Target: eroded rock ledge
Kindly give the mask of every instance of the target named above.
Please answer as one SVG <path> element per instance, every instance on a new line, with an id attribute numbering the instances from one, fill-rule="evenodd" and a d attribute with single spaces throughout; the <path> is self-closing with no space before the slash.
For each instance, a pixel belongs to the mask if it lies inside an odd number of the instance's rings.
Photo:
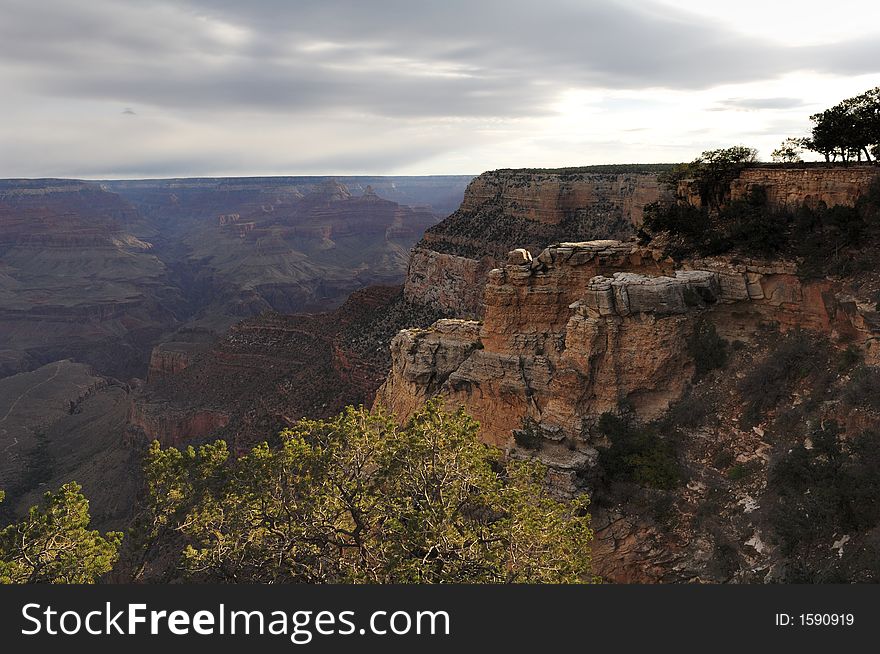
<path id="1" fill-rule="evenodd" d="M 604 240 L 552 245 L 533 258 L 525 249 L 510 251 L 505 266 L 490 270 L 484 296 L 485 320 L 440 320 L 429 329 L 403 330 L 392 341 L 392 369 L 376 400 L 405 419 L 429 398 L 439 394 L 451 408 L 462 404 L 481 423 L 481 438 L 516 456 L 537 456 L 551 468 L 552 480 L 561 494 L 575 492 L 596 458 L 594 426 L 599 415 L 627 405 L 644 421 L 660 416 L 692 383 L 695 365 L 687 344 L 700 320 L 710 320 L 724 337 L 750 342 L 763 324 L 773 323 L 783 330 L 805 328 L 847 338 L 866 347 L 877 336 L 863 312 L 840 295 L 830 281 L 801 282 L 793 262 L 738 260 L 723 257 L 686 262 L 678 267 L 655 251 L 630 242 Z M 529 449 L 517 444 L 516 436 L 526 425 L 537 440 Z"/>

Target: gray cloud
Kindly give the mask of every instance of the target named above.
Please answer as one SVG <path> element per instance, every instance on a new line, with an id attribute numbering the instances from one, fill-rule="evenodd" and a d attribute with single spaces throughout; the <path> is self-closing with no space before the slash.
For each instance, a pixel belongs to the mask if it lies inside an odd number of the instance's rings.
<path id="1" fill-rule="evenodd" d="M 726 109 L 753 111 L 770 109 L 771 110 L 780 110 L 797 108 L 805 106 L 805 102 L 801 99 L 797 98 L 783 97 L 771 97 L 769 98 L 732 98 L 720 101 L 717 108 L 719 110 L 728 110 Z"/>
<path id="2" fill-rule="evenodd" d="M 857 73 L 878 70 L 880 43 L 872 38 L 836 46 L 788 48 L 729 32 L 708 20 L 667 10 L 660 14 L 647 3 L 449 1 L 420 4 L 399 1 L 188 1 L 170 5 L 156 1 L 73 4 L 57 2 L 12 2 L 0 27 L 0 57 L 8 65 L 26 68 L 28 87 L 42 94 L 127 101 L 174 108 L 278 110 L 286 112 L 333 108 L 389 116 L 518 116 L 539 114 L 561 86 L 629 89 L 648 87 L 691 89 L 777 76 L 796 69 Z M 240 41 L 211 29 L 214 20 L 241 32 Z"/>
<path id="3" fill-rule="evenodd" d="M 790 47 L 736 33 L 711 20 L 647 2 L 453 0 L 426 3 L 398 0 L 249 0 L 147 0 L 71 2 L 64 0 L 0 0 L 0 75 L 8 88 L 60 107 L 73 102 L 138 106 L 139 119 L 150 112 L 186 121 L 223 123 L 233 116 L 289 116 L 291 120 L 318 121 L 327 116 L 410 122 L 531 118 L 547 114 L 562 90 L 587 88 L 692 90 L 774 77 L 800 70 L 853 75 L 880 71 L 880 41 L 873 37 L 822 46 Z M 797 108 L 798 98 L 732 98 L 720 103 L 720 108 L 748 110 Z M 349 154 L 303 153 L 296 161 L 366 165 L 369 156 L 355 149 Z M 405 161 L 413 158 L 396 156 L 386 161 Z M 431 144 L 424 157 L 437 151 Z"/>

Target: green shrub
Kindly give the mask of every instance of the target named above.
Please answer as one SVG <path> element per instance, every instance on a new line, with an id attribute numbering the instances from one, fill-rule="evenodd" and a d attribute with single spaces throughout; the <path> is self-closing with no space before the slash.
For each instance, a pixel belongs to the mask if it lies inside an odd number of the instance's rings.
<path id="1" fill-rule="evenodd" d="M 745 463 L 733 465 L 727 472 L 727 478 L 731 481 L 739 481 L 750 477 L 756 470 L 758 466 L 757 466 L 756 462 L 751 461 Z"/>
<path id="2" fill-rule="evenodd" d="M 785 553 L 790 555 L 801 548 L 808 548 L 819 539 L 826 539 L 837 533 L 872 530 L 880 524 L 880 432 L 867 431 L 852 439 L 847 450 L 842 446 L 839 425 L 832 420 L 812 430 L 810 437 L 814 446 L 809 450 L 801 445 L 794 447 L 771 466 L 768 482 L 770 523 Z"/>
<path id="3" fill-rule="evenodd" d="M 680 400 L 672 404 L 662 420 L 662 426 L 668 431 L 680 428 L 693 428 L 704 424 L 715 412 L 715 406 L 711 399 L 701 395 L 697 395 L 690 389 Z"/>
<path id="4" fill-rule="evenodd" d="M 733 465 L 735 458 L 733 453 L 727 449 L 723 449 L 717 453 L 713 459 L 713 466 L 718 469 L 726 469 Z"/>
<path id="5" fill-rule="evenodd" d="M 609 480 L 630 482 L 645 487 L 667 490 L 675 487 L 679 482 L 681 474 L 673 443 L 659 434 L 655 425 L 641 426 L 610 413 L 603 413 L 600 417 L 597 430 L 610 440 L 610 447 L 599 449 L 599 461 Z"/>
<path id="6" fill-rule="evenodd" d="M 517 445 L 528 450 L 535 450 L 540 449 L 543 439 L 538 426 L 532 418 L 527 417 L 523 419 L 521 429 L 513 431 L 513 436 Z"/>
<path id="7" fill-rule="evenodd" d="M 841 352 L 838 358 L 838 370 L 842 372 L 852 367 L 861 360 L 861 353 L 855 346 L 849 345 L 846 349 Z"/>
<path id="8" fill-rule="evenodd" d="M 700 167 L 690 163 L 671 177 L 671 184 L 686 176 L 694 177 L 703 199 L 700 209 L 680 199 L 676 202 L 655 203 L 645 207 L 643 226 L 640 234 L 643 244 L 659 233 L 666 233 L 666 254 L 677 259 L 695 255 L 708 256 L 734 251 L 748 256 L 767 257 L 783 254 L 802 259 L 798 272 L 803 276 L 850 275 L 861 270 L 874 270 L 877 266 L 877 257 L 872 250 L 864 248 L 866 236 L 880 237 L 880 180 L 852 206 L 841 205 L 812 207 L 803 205 L 795 209 L 775 209 L 768 206 L 766 192 L 762 186 L 752 186 L 746 198 L 729 202 L 726 190 L 732 177 L 719 169 L 719 176 L 700 180 Z"/>

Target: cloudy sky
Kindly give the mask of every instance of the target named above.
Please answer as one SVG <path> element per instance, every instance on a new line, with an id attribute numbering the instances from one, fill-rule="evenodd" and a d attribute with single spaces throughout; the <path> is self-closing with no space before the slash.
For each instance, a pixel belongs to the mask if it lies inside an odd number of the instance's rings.
<path id="1" fill-rule="evenodd" d="M 764 158 L 783 138 L 807 133 L 810 114 L 880 83 L 880 22 L 875 0 L 737 0 L 733 2 L 694 0 L 451 0 L 416 2 L 412 0 L 88 0 L 0 0 L 0 177 L 52 177 L 115 178 L 211 175 L 477 173 L 491 168 L 690 160 L 704 149 L 741 143 L 758 148 Z"/>

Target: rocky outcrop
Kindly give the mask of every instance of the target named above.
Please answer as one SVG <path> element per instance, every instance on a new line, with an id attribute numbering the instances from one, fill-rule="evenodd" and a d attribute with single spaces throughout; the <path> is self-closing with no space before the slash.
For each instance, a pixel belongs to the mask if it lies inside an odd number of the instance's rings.
<path id="1" fill-rule="evenodd" d="M 600 414 L 628 408 L 644 421 L 656 418 L 681 396 L 693 378 L 694 362 L 688 344 L 700 319 L 713 322 L 724 337 L 750 342 L 764 325 L 776 324 L 781 330 L 810 329 L 852 341 L 865 326 L 835 295 L 835 287 L 826 280 L 806 283 L 797 278 L 794 263 L 706 259 L 687 262 L 677 269 L 655 251 L 630 242 L 598 241 L 560 244 L 546 249 L 533 259 L 524 249 L 510 252 L 507 265 L 489 272 L 485 293 L 484 321 L 442 320 L 429 329 L 403 330 L 392 342 L 392 370 L 376 399 L 404 419 L 435 394 L 443 397 L 449 406 L 464 405 L 481 424 L 481 438 L 510 452 L 523 452 L 516 435 L 528 424 L 541 445 L 533 452 L 553 469 L 560 492 L 573 492 L 581 475 L 596 458 L 593 425 Z"/>
<path id="2" fill-rule="evenodd" d="M 488 272 L 502 263 L 507 252 L 520 246 L 535 254 L 551 243 L 562 240 L 589 239 L 630 236 L 641 221 L 644 206 L 661 198 L 661 190 L 655 172 L 591 172 L 588 168 L 558 171 L 501 170 L 481 174 L 468 186 L 461 207 L 450 217 L 428 230 L 410 258 L 405 287 L 406 297 L 412 301 L 426 302 L 462 317 L 480 317 L 484 310 L 482 291 Z"/>
<path id="3" fill-rule="evenodd" d="M 853 206 L 860 196 L 866 192 L 878 174 L 878 168 L 872 165 L 834 166 L 820 166 L 785 168 L 757 167 L 745 169 L 731 184 L 730 197 L 734 200 L 746 198 L 754 187 L 760 186 L 766 189 L 768 205 L 777 208 L 791 208 L 799 206 L 816 207 L 823 204 L 829 207 L 837 205 Z"/>
<path id="4" fill-rule="evenodd" d="M 227 413 L 219 410 L 201 409 L 194 411 L 175 408 L 169 404 L 145 403 L 133 402 L 127 419 L 128 425 L 127 429 L 129 440 L 139 440 L 143 442 L 158 440 L 163 447 L 175 446 L 203 440 L 216 433 L 229 423 L 230 418 Z M 138 435 L 139 439 L 133 439 L 134 434 Z"/>
<path id="5" fill-rule="evenodd" d="M 522 247 L 535 256 L 545 247 L 556 242 L 629 237 L 641 222 L 644 207 L 651 202 L 670 197 L 658 182 L 656 171 L 637 173 L 548 172 L 524 170 L 501 170 L 482 174 L 469 185 L 460 209 L 444 221 L 427 230 L 423 239 L 412 252 L 405 285 L 405 295 L 412 301 L 424 301 L 464 318 L 480 318 L 484 313 L 483 289 L 489 270 L 502 264 L 508 251 Z M 843 204 L 852 206 L 877 176 L 877 167 L 868 165 L 834 166 L 805 164 L 791 167 L 756 166 L 745 169 L 730 185 L 729 197 L 733 200 L 746 198 L 758 186 L 765 190 L 769 207 L 776 208 Z M 680 198 L 699 206 L 699 194 L 691 181 L 683 181 L 676 192 Z"/>
<path id="6" fill-rule="evenodd" d="M 503 185 L 477 179 L 459 212 L 429 231 L 412 256 L 406 289 L 408 296 L 442 306 L 459 317 L 483 320 L 445 320 L 428 329 L 404 330 L 392 341 L 392 370 L 375 400 L 406 418 L 429 398 L 439 395 L 450 409 L 462 405 L 480 422 L 480 437 L 515 458 L 538 458 L 548 466 L 548 482 L 561 496 L 585 489 L 599 492 L 593 513 L 596 536 L 593 553 L 597 572 L 610 581 L 635 582 L 778 579 L 786 564 L 769 542 L 759 505 L 768 478 L 758 475 L 745 492 L 727 480 L 743 470 L 766 469 L 772 447 L 764 426 L 738 428 L 744 412 L 740 384 L 761 357 L 773 356 L 773 334 L 806 332 L 838 354 L 818 354 L 808 374 L 819 389 L 801 388 L 779 412 L 782 429 L 774 438 L 791 441 L 791 416 L 814 410 L 845 425 L 849 434 L 876 427 L 876 420 L 845 409 L 826 387 L 836 376 L 834 358 L 851 361 L 855 357 L 875 366 L 880 360 L 880 278 L 869 268 L 852 278 L 807 278 L 792 259 L 765 260 L 729 255 L 673 262 L 653 249 L 619 241 L 563 242 L 537 249 L 535 233 L 555 234 L 567 218 L 544 200 L 535 184 L 525 184 L 506 195 Z M 687 467 L 688 483 L 668 493 L 641 490 L 636 496 L 616 495 L 598 462 L 600 449 L 612 443 L 597 423 L 605 411 L 673 433 L 683 440 L 678 455 Z M 729 199 L 744 199 L 761 186 L 771 207 L 854 205 L 876 179 L 877 167 L 808 165 L 797 167 L 751 167 L 731 184 Z M 722 373 L 696 378 L 701 335 L 713 331 L 735 347 L 729 380 Z M 691 428 L 666 424 L 674 416 Z M 706 511 L 720 516 L 707 522 Z"/>
<path id="7" fill-rule="evenodd" d="M 164 342 L 154 347 L 151 353 L 147 374 L 147 382 L 155 381 L 167 375 L 175 375 L 181 372 L 191 365 L 198 355 L 208 349 L 216 338 L 212 333 L 204 331 L 185 330 L 177 334 L 180 340 L 172 340 Z"/>
<path id="8" fill-rule="evenodd" d="M 497 264 L 492 256 L 488 256 L 477 259 L 438 252 L 428 248 L 414 248 L 410 256 L 404 292 L 408 301 L 424 303 L 463 317 L 476 317 L 482 315 L 484 310 L 482 289 L 485 285 L 487 274 Z"/>

